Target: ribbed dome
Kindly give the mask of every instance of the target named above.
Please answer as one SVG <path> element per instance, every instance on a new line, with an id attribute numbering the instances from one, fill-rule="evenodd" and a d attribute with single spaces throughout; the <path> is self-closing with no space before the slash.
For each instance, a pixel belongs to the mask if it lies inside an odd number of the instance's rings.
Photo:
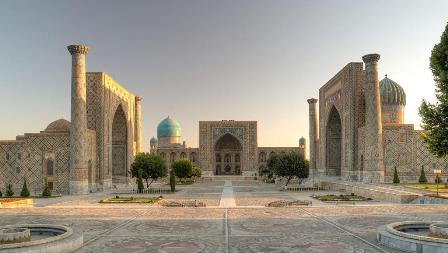
<path id="1" fill-rule="evenodd" d="M 153 136 L 150 140 L 150 144 L 157 144 L 157 139 L 154 137 Z"/>
<path id="2" fill-rule="evenodd" d="M 158 138 L 163 137 L 180 137 L 181 135 L 181 129 L 180 125 L 177 121 L 173 119 L 168 116 L 168 117 L 161 121 L 158 126 L 157 129 L 157 136 Z"/>
<path id="3" fill-rule="evenodd" d="M 45 130 L 45 131 L 58 132 L 66 132 L 70 131 L 70 122 L 64 119 L 59 119 L 55 121 L 54 121 L 47 126 Z"/>
<path id="4" fill-rule="evenodd" d="M 389 105 L 406 105 L 406 96 L 405 92 L 401 86 L 392 80 L 387 77 L 387 74 L 384 79 L 380 81 L 380 88 L 381 100 L 382 104 Z"/>

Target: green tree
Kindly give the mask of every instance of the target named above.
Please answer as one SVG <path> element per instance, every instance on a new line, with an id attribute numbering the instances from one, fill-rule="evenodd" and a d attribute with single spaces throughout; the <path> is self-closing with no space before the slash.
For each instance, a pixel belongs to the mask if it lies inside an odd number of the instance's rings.
<path id="1" fill-rule="evenodd" d="M 396 165 L 394 168 L 394 174 L 393 183 L 395 184 L 399 184 L 400 182 L 400 181 L 397 170 Z"/>
<path id="2" fill-rule="evenodd" d="M 425 174 L 424 167 L 423 165 L 421 168 L 421 171 L 419 179 L 419 183 L 424 184 L 426 184 L 428 181 Z"/>
<path id="3" fill-rule="evenodd" d="M 300 184 L 302 180 L 308 177 L 309 171 L 309 166 L 308 161 L 305 160 L 303 156 L 296 152 L 290 152 L 292 153 L 275 155 L 269 158 L 267 164 L 269 169 L 274 172 L 275 176 L 283 177 L 287 179 L 285 186 L 289 184 L 290 180 L 294 178 L 298 178 Z"/>
<path id="4" fill-rule="evenodd" d="M 14 195 L 14 191 L 12 189 L 12 185 L 10 184 L 8 184 L 6 188 L 6 191 L 5 196 L 10 197 L 12 197 Z"/>
<path id="5" fill-rule="evenodd" d="M 139 170 L 138 173 L 137 181 L 138 193 L 143 193 L 144 187 L 142 174 L 143 174 L 141 170 Z"/>
<path id="6" fill-rule="evenodd" d="M 49 188 L 47 180 L 45 178 L 44 184 L 44 188 L 42 193 L 42 197 L 51 197 L 52 194 L 50 188 Z"/>
<path id="7" fill-rule="evenodd" d="M 192 177 L 196 179 L 196 178 L 200 178 L 202 174 L 202 169 L 200 167 L 194 166 L 192 168 Z"/>
<path id="8" fill-rule="evenodd" d="M 259 175 L 262 177 L 266 177 L 264 178 L 270 181 L 273 177 L 273 172 L 269 167 L 265 165 L 261 165 L 259 168 Z"/>
<path id="9" fill-rule="evenodd" d="M 170 170 L 170 179 L 169 177 L 170 182 L 170 186 L 171 192 L 175 192 L 176 182 L 176 180 L 174 170 Z"/>
<path id="10" fill-rule="evenodd" d="M 192 176 L 193 167 L 191 161 L 190 161 L 186 159 L 181 159 L 183 160 L 177 160 L 173 162 L 171 166 L 174 171 L 175 175 L 176 176 L 182 180 L 186 178 L 188 178 Z"/>
<path id="11" fill-rule="evenodd" d="M 138 177 L 140 169 L 142 173 L 142 178 L 146 180 L 146 185 L 148 188 L 155 181 L 160 178 L 167 176 L 168 171 L 166 167 L 165 162 L 162 157 L 154 154 L 144 153 L 140 153 L 135 156 L 134 161 L 131 166 L 131 177 Z"/>
<path id="12" fill-rule="evenodd" d="M 20 196 L 23 197 L 29 197 L 30 195 L 30 193 L 27 187 L 27 183 L 25 178 L 24 180 Z"/>
<path id="13" fill-rule="evenodd" d="M 427 144 L 429 151 L 438 157 L 445 157 L 448 153 L 448 23 L 441 37 L 440 43 L 435 45 L 431 53 L 430 62 L 430 68 L 433 74 L 434 80 L 436 84 L 436 94 L 437 102 L 432 104 L 424 100 L 423 101 L 419 109 L 419 113 L 422 118 L 422 128 L 425 130 L 422 136 L 423 140 Z"/>

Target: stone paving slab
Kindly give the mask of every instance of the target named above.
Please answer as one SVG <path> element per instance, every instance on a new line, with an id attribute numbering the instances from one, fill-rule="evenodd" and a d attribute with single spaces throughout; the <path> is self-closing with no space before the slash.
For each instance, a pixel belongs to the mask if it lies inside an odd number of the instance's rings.
<path id="1" fill-rule="evenodd" d="M 165 194 L 166 198 L 182 200 L 191 199 L 206 199 L 216 204 L 203 208 L 178 208 L 160 207 L 156 205 L 138 205 L 132 204 L 108 205 L 96 203 L 102 198 L 113 196 L 112 192 L 85 196 L 70 196 L 40 201 L 41 208 L 0 209 L 0 225 L 27 223 L 67 224 L 84 232 L 84 241 L 88 243 L 79 252 L 239 252 L 302 252 L 343 253 L 398 252 L 387 248 L 378 248 L 375 238 L 377 227 L 392 222 L 408 220 L 448 221 L 448 206 L 440 205 L 404 205 L 388 203 L 370 203 L 351 205 L 337 205 L 326 203 L 313 202 L 314 206 L 306 207 L 268 208 L 263 206 L 267 202 L 280 199 L 289 200 L 306 200 L 313 192 L 281 192 L 270 184 L 248 181 L 231 181 L 235 202 L 235 207 L 217 208 L 224 188 L 225 181 L 200 183 L 182 187 L 181 191 L 171 194 Z"/>

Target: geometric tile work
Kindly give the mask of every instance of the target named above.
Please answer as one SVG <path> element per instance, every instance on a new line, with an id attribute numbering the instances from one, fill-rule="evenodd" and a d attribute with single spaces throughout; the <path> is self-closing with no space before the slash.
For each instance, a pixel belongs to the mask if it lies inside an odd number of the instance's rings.
<path id="1" fill-rule="evenodd" d="M 386 125 L 383 129 L 384 156 L 385 172 L 386 181 L 392 181 L 394 170 L 395 165 L 400 177 L 400 179 L 408 181 L 417 181 L 420 174 L 421 166 L 424 166 L 426 176 L 432 181 L 433 176 L 433 169 L 442 169 L 442 178 L 446 178 L 448 171 L 448 157 L 442 158 L 438 158 L 431 154 L 425 145 L 421 137 L 422 131 L 413 130 L 413 125 L 409 124 L 397 124 L 395 125 Z"/>
<path id="2" fill-rule="evenodd" d="M 348 64 L 319 89 L 319 123 L 317 127 L 319 132 L 316 147 L 313 154 L 316 159 L 316 166 L 319 173 L 328 174 L 331 170 L 328 156 L 337 157 L 329 153 L 329 150 L 340 150 L 342 155 L 338 159 L 341 165 L 341 178 L 352 180 L 367 180 L 381 177 L 384 171 L 384 182 L 391 182 L 393 178 L 394 167 L 396 166 L 401 180 L 412 182 L 418 180 L 423 165 L 429 180 L 434 181 L 433 169 L 442 169 L 442 179 L 446 180 L 448 176 L 448 158 L 437 158 L 429 152 L 421 137 L 422 132 L 414 129 L 413 124 L 396 124 L 403 121 L 404 115 L 392 115 L 395 123 L 379 122 L 377 100 L 377 76 L 371 77 L 367 83 L 367 69 L 364 71 L 364 64 L 360 62 L 353 62 Z M 333 125 L 329 125 L 330 113 L 334 107 L 340 114 L 342 138 L 340 148 L 327 147 L 328 131 Z M 382 106 L 378 107 L 385 110 L 385 114 L 392 114 L 392 109 Z M 377 72 L 376 62 L 368 71 L 372 72 Z M 377 135 L 379 125 L 382 125 L 382 137 Z M 404 106 L 397 109 L 400 113 L 404 110 Z"/>
<path id="3" fill-rule="evenodd" d="M 97 155 L 96 172 L 96 180 L 99 184 L 98 187 L 108 188 L 112 187 L 113 161 L 112 147 L 113 143 L 113 125 L 114 117 L 120 107 L 120 115 L 124 119 L 119 129 L 120 142 L 125 141 L 125 168 L 129 168 L 135 153 L 134 146 L 134 142 L 135 131 L 134 127 L 135 115 L 135 95 L 128 91 L 104 72 L 86 72 L 87 82 L 87 120 L 88 128 L 96 131 Z M 124 174 L 121 170 L 119 174 Z"/>
<path id="4" fill-rule="evenodd" d="M 20 141 L 0 142 L 0 187 L 3 192 L 6 184 L 12 184 L 16 194 L 20 193 L 24 178 L 26 178 L 29 189 L 32 193 L 36 192 L 39 193 L 42 191 L 45 173 L 44 166 L 44 154 L 54 154 L 56 158 L 54 169 L 54 174 L 58 181 L 54 186 L 54 193 L 65 193 L 68 191 L 69 169 L 69 148 L 70 144 L 69 137 L 69 132 L 64 133 L 48 133 L 26 134 Z M 9 161 L 7 158 L 7 153 L 9 156 Z"/>

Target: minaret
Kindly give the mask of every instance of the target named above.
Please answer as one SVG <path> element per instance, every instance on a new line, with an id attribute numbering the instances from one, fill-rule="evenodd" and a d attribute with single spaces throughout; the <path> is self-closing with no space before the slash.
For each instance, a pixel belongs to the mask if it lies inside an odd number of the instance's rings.
<path id="1" fill-rule="evenodd" d="M 85 194 L 89 193 L 87 161 L 87 127 L 86 94 L 86 56 L 89 50 L 88 46 L 80 45 L 71 45 L 66 47 L 72 56 L 72 67 L 71 90 L 71 115 L 70 138 L 70 177 L 69 188 L 70 194 Z"/>
<path id="2" fill-rule="evenodd" d="M 136 132 L 135 136 L 136 140 L 136 152 L 137 154 L 141 152 L 142 152 L 142 124 L 141 119 L 142 121 L 141 110 L 141 104 L 142 98 L 138 96 L 136 96 L 135 99 L 135 120 Z"/>
<path id="3" fill-rule="evenodd" d="M 310 171 L 312 171 L 316 172 L 317 170 L 317 158 L 318 136 L 318 122 L 316 105 L 318 100 L 314 98 L 313 98 L 306 100 L 309 104 L 309 142 L 310 158 L 309 162 L 310 166 Z"/>
<path id="4" fill-rule="evenodd" d="M 384 163 L 383 159 L 382 136 L 381 105 L 377 63 L 380 58 L 380 54 L 369 54 L 362 57 L 365 64 L 366 78 L 365 94 L 366 108 L 365 143 L 365 150 L 363 180 L 366 182 L 384 182 Z"/>

